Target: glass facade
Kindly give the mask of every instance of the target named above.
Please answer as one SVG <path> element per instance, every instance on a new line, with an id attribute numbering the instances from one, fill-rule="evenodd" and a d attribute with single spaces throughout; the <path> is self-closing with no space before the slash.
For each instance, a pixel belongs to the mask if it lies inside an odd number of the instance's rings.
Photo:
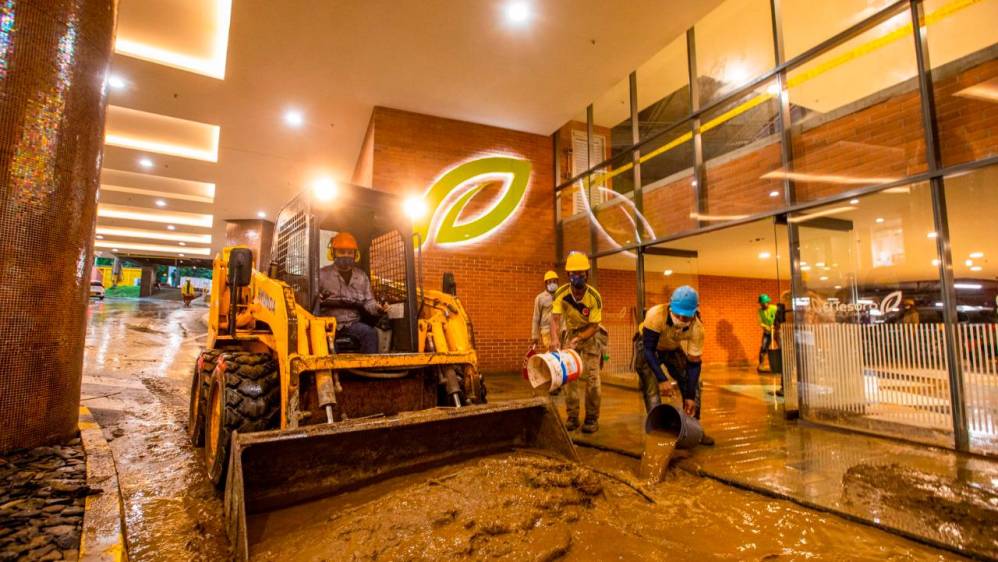
<path id="1" fill-rule="evenodd" d="M 611 88 L 557 132 L 559 257 L 578 249 L 598 259 L 598 280 L 613 285 L 614 306 L 623 311 L 617 331 L 625 331 L 680 283 L 711 289 L 730 269 L 709 262 L 719 239 L 750 256 L 774 256 L 773 267 L 756 271 L 760 263 L 746 263 L 737 283 L 778 292 L 787 314 L 782 355 L 785 409 L 817 422 L 988 454 L 998 453 L 998 274 L 993 259 L 998 203 L 998 49 L 992 23 L 998 20 L 998 0 L 915 0 L 907 4 L 881 0 L 726 0 Z M 769 235 L 751 234 L 762 219 L 773 226 Z M 761 239 L 773 248 L 756 251 Z M 728 355 L 753 356 L 743 350 Z"/>

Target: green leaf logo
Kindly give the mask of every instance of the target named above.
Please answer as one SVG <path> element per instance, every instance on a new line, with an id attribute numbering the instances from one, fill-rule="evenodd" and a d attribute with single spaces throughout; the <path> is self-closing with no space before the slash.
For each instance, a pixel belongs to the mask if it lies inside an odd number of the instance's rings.
<path id="1" fill-rule="evenodd" d="M 490 235 L 510 219 L 523 201 L 532 167 L 530 161 L 514 157 L 493 156 L 472 160 L 461 164 L 447 171 L 431 186 L 424 197 L 424 202 L 430 211 L 426 217 L 417 221 L 414 227 L 425 246 L 431 239 L 440 246 L 468 243 Z M 493 206 L 472 220 L 462 223 L 457 222 L 469 204 L 487 185 L 497 181 L 503 181 L 504 192 Z"/>

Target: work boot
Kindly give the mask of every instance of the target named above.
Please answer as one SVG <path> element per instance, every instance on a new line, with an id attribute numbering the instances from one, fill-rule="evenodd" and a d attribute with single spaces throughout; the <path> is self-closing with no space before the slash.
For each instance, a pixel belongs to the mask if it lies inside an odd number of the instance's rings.
<path id="1" fill-rule="evenodd" d="M 580 424 L 577 417 L 569 417 L 566 421 L 565 425 L 567 432 L 572 432 L 578 429 Z"/>
<path id="2" fill-rule="evenodd" d="M 715 444 L 715 440 L 711 437 L 705 433 L 702 436 L 700 443 L 701 445 L 710 446 L 714 446 Z"/>
<path id="3" fill-rule="evenodd" d="M 585 424 L 582 426 L 581 431 L 588 434 L 594 433 L 598 431 L 599 427 L 597 420 L 586 420 Z"/>

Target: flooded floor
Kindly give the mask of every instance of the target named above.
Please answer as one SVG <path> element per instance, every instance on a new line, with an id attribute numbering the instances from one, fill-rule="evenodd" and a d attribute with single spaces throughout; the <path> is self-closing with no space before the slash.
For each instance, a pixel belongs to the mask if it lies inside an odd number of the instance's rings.
<path id="1" fill-rule="evenodd" d="M 352 493 L 252 520 L 253 539 L 263 559 L 302 560 L 380 559 L 479 558 L 492 554 L 512 559 L 646 559 L 697 560 L 714 558 L 767 560 L 790 559 L 946 560 L 952 555 L 866 526 L 671 469 L 663 483 L 649 487 L 638 479 L 638 460 L 580 447 L 585 466 L 574 466 L 534 456 L 491 457 L 392 480 Z M 183 309 L 179 301 L 108 301 L 91 304 L 82 396 L 111 442 L 124 495 L 129 556 L 133 560 L 227 560 L 231 554 L 223 526 L 222 503 L 204 476 L 200 452 L 188 444 L 185 426 L 191 368 L 203 342 L 205 308 Z M 606 387 L 599 439 L 607 439 L 630 425 L 640 403 L 635 393 Z M 496 400 L 515 398 L 518 379 L 498 377 L 489 389 Z"/>
<path id="2" fill-rule="evenodd" d="M 205 477 L 199 451 L 191 447 L 185 433 L 191 370 L 207 331 L 201 319 L 208 310 L 204 308 L 183 309 L 180 301 L 108 299 L 90 304 L 81 404 L 88 406 L 111 444 L 125 504 L 126 538 L 131 560 L 226 560 L 230 554 L 222 522 L 222 503 Z"/>
<path id="3" fill-rule="evenodd" d="M 897 537 L 781 501 L 769 500 L 673 469 L 659 485 L 639 484 L 634 475 L 638 463 L 623 461 L 619 455 L 583 450 L 583 466 L 526 452 L 492 456 L 385 481 L 362 490 L 254 517 L 250 521 L 251 554 L 258 560 L 285 560 L 291 552 L 298 560 L 420 560 L 508 558 L 518 560 L 842 560 L 950 560 L 958 558 Z"/>

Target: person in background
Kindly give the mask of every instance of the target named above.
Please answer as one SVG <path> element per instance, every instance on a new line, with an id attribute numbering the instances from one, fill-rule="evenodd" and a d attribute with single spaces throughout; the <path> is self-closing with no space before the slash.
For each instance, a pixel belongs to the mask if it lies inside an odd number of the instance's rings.
<path id="1" fill-rule="evenodd" d="M 553 295 L 550 335 L 551 339 L 549 351 L 561 350 L 562 341 L 566 341 L 565 346 L 578 352 L 582 360 L 582 372 L 578 380 L 568 383 L 565 387 L 567 417 L 566 430 L 573 431 L 579 427 L 580 404 L 579 389 L 581 384 L 585 383 L 585 422 L 582 426 L 583 433 L 593 433 L 597 431 L 601 400 L 600 377 L 600 363 L 602 351 L 596 335 L 600 328 L 603 304 L 600 294 L 588 284 L 590 265 L 588 257 L 580 252 L 571 252 L 567 258 L 565 268 L 569 278 L 569 283 L 559 288 Z"/>
<path id="2" fill-rule="evenodd" d="M 196 298 L 197 294 L 195 289 L 190 279 L 189 278 L 185 280 L 181 289 L 181 294 L 185 308 L 190 308 L 192 301 Z"/>
<path id="3" fill-rule="evenodd" d="M 319 315 L 332 316 L 337 319 L 337 333 L 343 333 L 359 341 L 361 353 L 372 354 L 378 352 L 378 338 L 376 329 L 362 320 L 361 312 L 366 312 L 373 316 L 386 313 L 387 305 L 379 304 L 374 298 L 370 282 L 365 272 L 356 266 L 359 255 L 359 248 L 355 237 L 347 232 L 340 232 L 330 240 L 327 250 L 327 257 L 331 258 L 334 264 L 321 267 L 319 273 Z"/>
<path id="4" fill-rule="evenodd" d="M 672 294 L 669 303 L 652 306 L 648 311 L 634 338 L 635 346 L 634 364 L 639 378 L 639 386 L 647 412 L 661 404 L 663 395 L 672 397 L 672 386 L 662 368 L 663 363 L 669 375 L 676 381 L 682 398 L 683 410 L 688 416 L 700 419 L 702 382 L 700 378 L 705 330 L 698 313 L 699 299 L 697 292 L 692 287 L 684 285 L 676 289 Z M 704 433 L 700 444 L 713 445 L 715 440 Z"/>
<path id="5" fill-rule="evenodd" d="M 558 274 L 554 271 L 547 271 L 543 279 L 545 289 L 538 294 L 535 298 L 533 315 L 531 327 L 531 336 L 532 342 L 531 349 L 538 349 L 547 350 L 550 345 L 550 333 L 551 311 L 554 294 L 558 288 Z"/>
<path id="6" fill-rule="evenodd" d="M 903 324 L 920 324 L 920 316 L 913 299 L 908 298 L 903 300 L 901 322 Z"/>
<path id="7" fill-rule="evenodd" d="M 769 372 L 769 369 L 764 369 L 763 365 L 767 358 L 768 351 L 772 343 L 775 319 L 777 312 L 777 306 L 771 302 L 769 295 L 764 293 L 759 295 L 758 300 L 759 309 L 758 310 L 759 321 L 763 331 L 758 358 L 757 373 Z"/>

